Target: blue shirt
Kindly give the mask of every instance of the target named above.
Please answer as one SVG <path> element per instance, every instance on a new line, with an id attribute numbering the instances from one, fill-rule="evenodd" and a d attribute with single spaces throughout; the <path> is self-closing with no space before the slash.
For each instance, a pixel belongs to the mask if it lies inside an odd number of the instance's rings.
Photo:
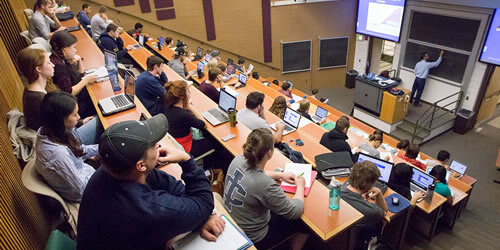
<path id="1" fill-rule="evenodd" d="M 194 230 L 204 223 L 212 213 L 214 207 L 214 203 L 209 181 L 205 176 L 203 169 L 197 166 L 193 159 L 179 163 L 182 169 L 182 179 L 185 184 L 164 172 L 153 168 L 147 178 L 145 184 L 132 181 L 115 179 L 102 165 L 91 178 L 83 195 L 79 211 L 77 246 L 77 250 L 94 249 L 118 249 L 122 250 L 151 249 L 165 249 L 165 245 L 168 240 L 180 234 Z"/>
<path id="2" fill-rule="evenodd" d="M 84 162 L 84 160 L 97 155 L 98 151 L 98 145 L 81 145 L 85 154 L 83 157 L 76 157 L 69 147 L 49 140 L 47 136 L 40 134 L 41 128 L 38 131 L 36 145 L 36 154 L 35 167 L 37 171 L 54 190 L 66 200 L 80 202 L 83 193 L 88 181 L 95 171 L 94 168 Z"/>
<path id="3" fill-rule="evenodd" d="M 79 22 L 86 30 L 90 28 L 87 28 L 88 25 L 91 25 L 91 21 L 88 15 L 82 10 L 80 10 L 77 15 L 77 18 Z"/>
<path id="4" fill-rule="evenodd" d="M 427 78 L 427 77 L 429 73 L 429 69 L 436 67 L 441 63 L 442 59 L 442 57 L 440 57 L 434 62 L 427 62 L 426 60 L 422 60 L 416 64 L 414 71 L 415 71 L 415 76 L 419 78 Z"/>
<path id="5" fill-rule="evenodd" d="M 143 71 L 139 76 L 135 82 L 135 94 L 143 104 L 148 111 L 149 111 L 151 115 L 155 115 L 163 112 L 165 108 L 164 102 L 164 98 L 166 91 L 163 86 L 168 80 L 167 76 L 163 71 L 159 77 L 154 76 L 148 71 Z"/>

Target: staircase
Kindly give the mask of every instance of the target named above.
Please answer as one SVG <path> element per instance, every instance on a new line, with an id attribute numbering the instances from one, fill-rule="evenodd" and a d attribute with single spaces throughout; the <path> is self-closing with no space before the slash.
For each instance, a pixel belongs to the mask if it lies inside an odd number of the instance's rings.
<path id="1" fill-rule="evenodd" d="M 401 140 L 407 139 L 412 143 L 420 144 L 428 141 L 453 128 L 456 115 L 463 93 L 464 92 L 460 91 L 431 104 L 421 102 L 422 107 L 417 107 L 411 106 L 408 115 L 402 123 L 398 125 L 396 130 L 390 134 Z"/>

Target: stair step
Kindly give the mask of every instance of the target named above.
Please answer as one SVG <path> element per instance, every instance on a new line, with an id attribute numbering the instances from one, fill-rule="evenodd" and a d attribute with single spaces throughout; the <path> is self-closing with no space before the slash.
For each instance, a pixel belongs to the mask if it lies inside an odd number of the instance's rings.
<path id="1" fill-rule="evenodd" d="M 391 133 L 390 135 L 395 137 L 399 139 L 400 140 L 406 139 L 410 141 L 410 143 L 412 139 L 412 135 L 408 131 L 398 128 L 396 128 L 396 130 L 392 132 Z M 417 137 L 415 137 L 413 141 L 413 143 L 419 144 L 423 142 L 423 138 Z"/>
<path id="2" fill-rule="evenodd" d="M 407 132 L 411 135 L 414 133 L 415 129 L 415 124 L 411 122 L 407 121 L 405 121 L 396 127 Z M 424 138 L 430 135 L 430 130 L 429 130 L 426 128 L 417 128 L 418 132 L 416 136 L 422 138 Z"/>

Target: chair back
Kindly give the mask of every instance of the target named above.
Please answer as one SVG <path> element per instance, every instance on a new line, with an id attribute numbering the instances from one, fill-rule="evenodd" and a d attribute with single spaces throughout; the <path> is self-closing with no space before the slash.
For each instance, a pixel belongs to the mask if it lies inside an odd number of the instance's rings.
<path id="1" fill-rule="evenodd" d="M 34 44 L 33 43 L 29 36 L 29 31 L 27 30 L 23 31 L 19 34 L 27 41 L 28 45 Z"/>
<path id="2" fill-rule="evenodd" d="M 51 52 L 51 47 L 48 41 L 41 37 L 38 37 L 33 39 L 33 43 L 39 44 L 43 46 L 46 52 L 52 53 Z"/>

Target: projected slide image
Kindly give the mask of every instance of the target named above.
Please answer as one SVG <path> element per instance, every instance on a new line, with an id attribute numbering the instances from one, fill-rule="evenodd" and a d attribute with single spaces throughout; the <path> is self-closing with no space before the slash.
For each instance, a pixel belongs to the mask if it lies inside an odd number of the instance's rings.
<path id="1" fill-rule="evenodd" d="M 403 6 L 388 5 L 384 4 L 370 2 L 368 6 L 368 13 L 367 24 L 366 29 L 370 31 L 387 34 L 393 36 L 399 36 L 402 21 L 403 17 Z"/>
<path id="2" fill-rule="evenodd" d="M 484 45 L 482 53 L 480 59 L 481 61 L 493 64 L 500 65 L 500 48 L 499 43 L 500 45 L 500 9 L 497 9 L 493 18 L 487 37 L 487 39 Z"/>

